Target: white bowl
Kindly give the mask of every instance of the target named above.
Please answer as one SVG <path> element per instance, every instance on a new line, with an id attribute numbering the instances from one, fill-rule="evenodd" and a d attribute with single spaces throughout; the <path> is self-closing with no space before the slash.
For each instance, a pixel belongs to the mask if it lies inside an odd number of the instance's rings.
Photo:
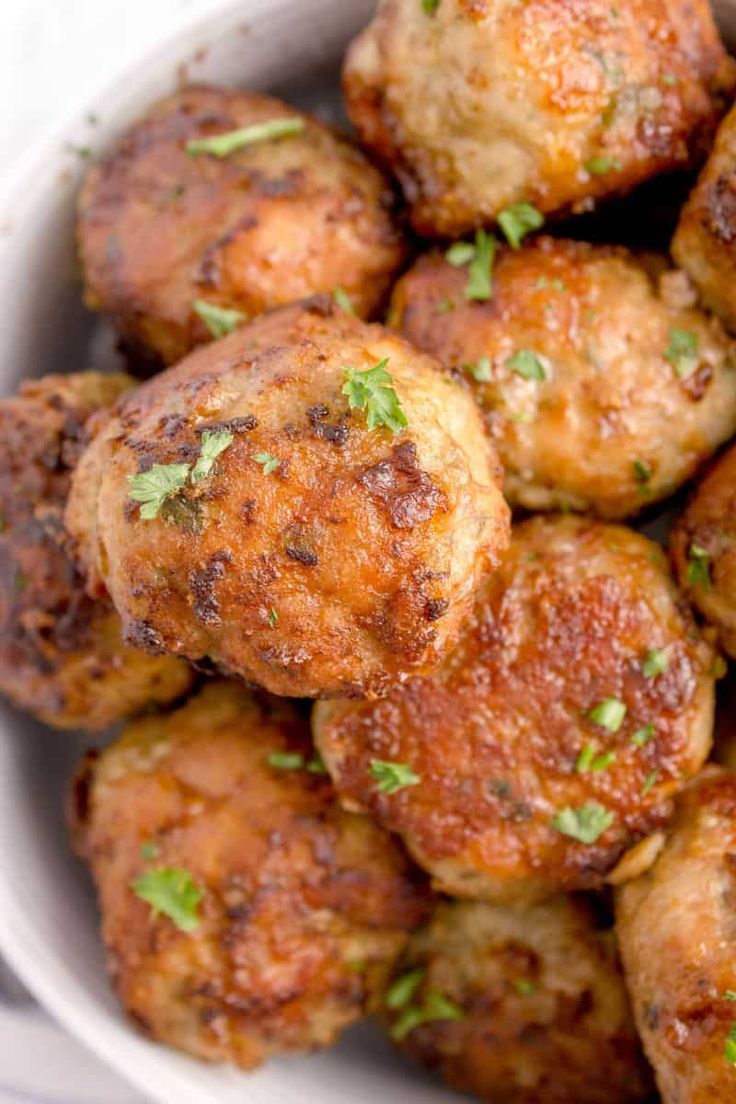
<path id="1" fill-rule="evenodd" d="M 142 1039 L 126 1023 L 107 985 L 93 894 L 85 873 L 69 853 L 62 813 L 65 785 L 87 740 L 47 730 L 0 704 L 0 950 L 30 989 L 60 1021 L 153 1100 L 169 1104 L 295 1104 L 314 1099 L 327 1104 L 373 1104 L 382 1098 L 398 1104 L 427 1104 L 458 1099 L 396 1056 L 375 1029 L 363 1026 L 348 1033 L 338 1048 L 315 1056 L 279 1060 L 252 1074 L 197 1063 Z M 250 0 L 221 8 L 203 20 L 185 23 L 174 37 L 144 56 L 108 87 L 71 114 L 67 123 L 42 139 L 23 160 L 0 196 L 0 345 L 3 353 L 0 389 L 11 393 L 20 377 L 85 368 L 101 353 L 92 322 L 82 309 L 74 268 L 73 203 L 83 166 L 68 147 L 90 146 L 98 151 L 155 98 L 174 88 L 183 71 L 187 80 L 210 80 L 272 90 L 329 116 L 340 110 L 335 94 L 340 59 L 347 40 L 370 16 L 372 0 Z M 736 43 L 736 0 L 715 4 L 725 33 Z"/>

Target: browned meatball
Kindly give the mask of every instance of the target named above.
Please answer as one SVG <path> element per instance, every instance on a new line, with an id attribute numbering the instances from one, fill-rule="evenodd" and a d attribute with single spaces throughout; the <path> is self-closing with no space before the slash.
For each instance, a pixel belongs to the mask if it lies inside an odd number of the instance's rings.
<path id="1" fill-rule="evenodd" d="M 560 508 L 590 511 L 611 519 L 629 516 L 675 491 L 736 428 L 736 347 L 717 322 L 696 308 L 694 291 L 683 273 L 668 269 L 659 257 L 637 258 L 624 249 L 541 237 L 518 250 L 504 249 L 494 270 L 492 296 L 486 301 L 467 300 L 468 268 L 450 264 L 442 253 L 421 257 L 395 287 L 389 323 L 419 348 L 431 353 L 466 380 L 486 417 L 506 472 L 505 493 L 512 504 L 534 510 Z"/>
<path id="2" fill-rule="evenodd" d="M 309 306 L 286 306 L 197 352 L 137 390 L 87 452 L 77 472 L 68 516 L 122 616 L 127 639 L 150 649 L 210 659 L 273 692 L 288 696 L 377 695 L 413 672 L 435 667 L 456 638 L 482 575 L 508 541 L 508 521 L 495 454 L 470 395 L 447 379 L 437 363 L 378 326 L 368 326 L 320 299 Z M 148 487 L 156 501 L 143 502 Z"/>
<path id="3" fill-rule="evenodd" d="M 700 612 L 717 630 L 724 649 L 736 658 L 736 447 L 731 447 L 716 463 L 699 485 L 671 533 L 670 546 L 680 586 Z"/>
<path id="4" fill-rule="evenodd" d="M 730 331 L 736 331 L 736 105 L 722 123 L 718 131 L 715 144 L 696 186 L 682 212 L 672 246 L 672 252 L 678 264 L 690 274 L 706 303 L 721 316 Z"/>
<path id="5" fill-rule="evenodd" d="M 360 315 L 370 315 L 380 304 L 406 247 L 392 215 L 393 195 L 385 178 L 352 144 L 318 121 L 271 97 L 209 86 L 180 91 L 158 103 L 125 133 L 111 153 L 90 171 L 81 194 L 78 235 L 87 306 L 109 313 L 123 334 L 170 363 L 243 319 L 226 313 L 206 321 L 207 307 L 239 312 L 244 317 L 311 294 L 342 289 Z M 225 155 L 201 151 L 198 141 L 266 124 L 259 140 L 235 147 Z"/>
<path id="6" fill-rule="evenodd" d="M 664 849 L 649 872 L 619 890 L 617 901 L 617 933 L 635 1015 L 646 1053 L 653 1065 L 663 1104 L 731 1104 L 736 1097 L 736 899 L 736 774 L 709 767 L 697 782 L 680 795 Z"/>
<path id="7" fill-rule="evenodd" d="M 25 382 L 16 396 L 0 401 L 0 691 L 19 707 L 60 728 L 100 729 L 151 704 L 169 702 L 187 690 L 192 672 L 184 662 L 168 657 L 153 657 L 122 643 L 120 620 L 108 602 L 92 600 L 85 595 L 85 583 L 63 525 L 63 515 L 72 471 L 87 440 L 85 425 L 90 416 L 114 403 L 132 385 L 129 377 L 88 372 Z"/>
<path id="8" fill-rule="evenodd" d="M 453 236 L 495 220 L 509 206 L 529 200 L 544 212 L 582 208 L 598 197 L 627 190 L 655 173 L 690 163 L 693 154 L 714 129 L 727 95 L 733 90 L 736 70 L 722 47 L 707 0 L 632 0 L 614 7 L 608 0 L 523 0 L 517 3 L 493 0 L 380 0 L 374 20 L 349 48 L 343 76 L 348 110 L 365 144 L 394 168 L 402 183 L 416 230 L 432 235 Z"/>
<path id="9" fill-rule="evenodd" d="M 413 935 L 386 996 L 384 1015 L 394 1039 L 407 1053 L 441 1074 L 451 1086 L 492 1104 L 630 1104 L 651 1099 L 651 1075 L 642 1055 L 620 969 L 612 931 L 598 924 L 594 912 L 583 899 L 557 897 L 529 909 L 476 902 L 449 902 L 439 905 L 429 924 Z"/>
<path id="10" fill-rule="evenodd" d="M 626 851 L 668 819 L 672 795 L 708 756 L 713 724 L 712 654 L 679 601 L 660 548 L 627 528 L 567 517 L 540 517 L 518 525 L 500 569 L 482 587 L 471 624 L 453 653 L 433 676 L 414 679 L 379 703 L 320 703 L 314 714 L 315 738 L 346 808 L 370 811 L 383 825 L 400 834 L 417 861 L 433 875 L 436 887 L 452 895 L 502 901 L 534 900 L 562 890 L 591 889 L 628 875 L 649 857 L 645 846 L 620 863 Z"/>
<path id="11" fill-rule="evenodd" d="M 75 785 L 74 834 L 79 849 L 90 864 L 97 886 L 111 978 L 120 1000 L 135 1022 L 155 1039 L 205 1059 L 252 1067 L 274 1054 L 326 1046 L 374 1005 L 408 933 L 424 916 L 429 896 L 397 844 L 369 819 L 341 812 L 309 740 L 307 724 L 291 703 L 255 697 L 236 683 L 212 682 L 177 712 L 145 718 L 130 726 L 122 739 L 88 762 Z"/>

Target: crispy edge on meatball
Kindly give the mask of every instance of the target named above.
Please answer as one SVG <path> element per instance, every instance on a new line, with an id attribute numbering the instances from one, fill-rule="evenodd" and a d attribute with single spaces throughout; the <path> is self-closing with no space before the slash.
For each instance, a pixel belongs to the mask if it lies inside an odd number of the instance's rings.
<path id="1" fill-rule="evenodd" d="M 369 326 L 320 298 L 305 306 L 283 307 L 196 353 L 140 388 L 88 450 L 77 472 L 68 515 L 93 571 L 99 571 L 122 617 L 127 639 L 144 647 L 211 659 L 224 668 L 283 696 L 377 695 L 411 673 L 435 667 L 456 639 L 483 573 L 496 563 L 508 540 L 508 510 L 500 490 L 501 475 L 494 449 L 470 396 L 447 380 L 439 364 L 379 326 Z M 193 476 L 148 519 L 130 495 L 130 478 L 175 462 L 192 475 L 207 434 L 225 433 L 227 445 L 200 480 Z M 408 425 L 371 426 L 371 413 L 351 406 L 369 384 L 345 382 L 351 371 L 389 373 L 371 410 L 399 402 Z"/>
<path id="2" fill-rule="evenodd" d="M 618 881 L 639 871 L 656 854 L 657 829 L 669 819 L 672 795 L 700 768 L 710 749 L 713 723 L 712 649 L 700 638 L 685 603 L 680 602 L 661 549 L 643 536 L 625 528 L 569 517 L 539 517 L 516 526 L 500 569 L 481 587 L 472 621 L 455 650 L 432 677 L 413 679 L 377 703 L 320 702 L 313 715 L 314 737 L 346 808 L 367 811 L 402 838 L 417 862 L 431 873 L 436 888 L 452 895 L 504 902 L 534 901 L 556 892 L 598 888 L 609 878 Z"/>
<path id="3" fill-rule="evenodd" d="M 680 587 L 707 621 L 716 628 L 723 647 L 731 656 L 736 657 L 736 447 L 732 446 L 716 462 L 695 490 L 684 511 L 671 532 L 670 549 Z"/>
<path id="4" fill-rule="evenodd" d="M 347 109 L 364 143 L 397 173 L 409 203 L 414 227 L 422 234 L 452 237 L 493 221 L 510 205 L 529 200 L 545 213 L 589 207 L 596 198 L 626 191 L 656 173 L 690 164 L 713 132 L 736 83 L 736 67 L 723 48 L 707 0 L 635 0 L 613 7 L 605 0 L 582 0 L 573 4 L 538 0 L 513 5 L 501 0 L 442 0 L 430 10 L 418 0 L 381 0 L 372 23 L 351 43 L 343 70 Z"/>
<path id="5" fill-rule="evenodd" d="M 732 332 L 736 330 L 736 106 L 734 106 L 719 128 L 713 149 L 695 187 L 682 211 L 672 245 L 672 253 L 678 264 L 690 275 L 707 305 L 717 313 Z"/>
<path id="6" fill-rule="evenodd" d="M 309 740 L 307 722 L 293 703 L 251 695 L 241 684 L 212 681 L 177 712 L 144 718 L 131 725 L 119 741 L 87 760 L 75 782 L 71 809 L 73 840 L 91 868 L 97 887 L 110 976 L 128 1015 L 151 1037 L 203 1059 L 254 1067 L 273 1054 L 329 1046 L 344 1029 L 374 1006 L 410 930 L 425 917 L 429 899 L 426 886 L 395 841 L 367 818 L 342 812 Z M 176 921 L 167 910 L 174 898 Z M 160 897 L 151 901 L 152 885 Z"/>
<path id="7" fill-rule="evenodd" d="M 413 934 L 384 1002 L 384 1021 L 395 1041 L 411 1056 L 442 1075 L 452 1087 L 494 1104 L 624 1104 L 651 1099 L 651 1075 L 643 1058 L 617 956 L 613 931 L 600 925 L 593 906 L 583 899 L 556 897 L 528 909 L 475 902 L 446 902 L 439 905 L 428 924 Z"/>
<path id="8" fill-rule="evenodd" d="M 189 667 L 180 660 L 152 656 L 122 644 L 120 620 L 108 602 L 92 600 L 85 595 L 85 581 L 62 521 L 71 474 L 86 443 L 88 418 L 102 416 L 133 383 L 127 376 L 88 372 L 24 382 L 17 395 L 0 401 L 0 690 L 16 705 L 56 727 L 98 730 L 150 704 L 169 702 L 184 692 L 192 681 Z"/>
<path id="9" fill-rule="evenodd" d="M 394 197 L 386 178 L 348 141 L 316 120 L 271 97 L 212 86 L 182 90 L 158 103 L 120 138 L 113 150 L 89 172 L 80 196 L 78 234 L 87 306 L 109 313 L 126 338 L 158 353 L 165 362 L 174 363 L 194 347 L 224 333 L 242 318 L 311 294 L 342 289 L 359 315 L 372 315 L 380 305 L 405 254 L 404 238 L 393 216 Z M 296 119 L 304 126 L 303 132 L 247 144 L 224 157 L 187 153 L 187 142 L 283 119 Z M 200 302 L 227 311 L 208 324 L 194 304 Z"/>
<path id="10" fill-rule="evenodd" d="M 675 814 L 664 849 L 649 871 L 617 892 L 616 927 L 627 983 L 645 1050 L 654 1067 L 663 1104 L 730 1104 L 736 1095 L 736 1045 L 727 1046 L 731 1035 L 736 1041 L 736 926 L 736 775 L 711 766 L 678 797 Z"/>
<path id="11" fill-rule="evenodd" d="M 485 303 L 466 299 L 467 268 L 453 266 L 438 251 L 422 256 L 395 286 L 388 323 L 419 348 L 437 357 L 469 386 L 484 414 L 506 472 L 505 493 L 511 504 L 533 510 L 572 509 L 614 519 L 630 516 L 675 492 L 736 428 L 736 348 L 717 321 L 697 309 L 695 293 L 684 273 L 667 267 L 662 257 L 634 255 L 624 248 L 553 239 L 541 236 L 518 250 L 503 249 L 495 266 L 493 296 Z"/>

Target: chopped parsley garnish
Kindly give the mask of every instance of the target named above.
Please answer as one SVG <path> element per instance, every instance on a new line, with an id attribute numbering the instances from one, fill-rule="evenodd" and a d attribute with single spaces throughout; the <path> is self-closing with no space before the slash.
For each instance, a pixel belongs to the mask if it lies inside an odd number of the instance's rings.
<path id="1" fill-rule="evenodd" d="M 267 475 L 271 474 L 282 464 L 280 459 L 267 452 L 260 451 L 253 455 L 253 460 L 262 466 L 263 472 Z"/>
<path id="2" fill-rule="evenodd" d="M 430 1022 L 446 1020 L 451 1021 L 461 1021 L 465 1015 L 462 1009 L 448 998 L 438 992 L 429 992 L 421 1005 L 410 1005 L 404 1008 L 401 1015 L 392 1029 L 391 1034 L 396 1041 L 401 1041 L 418 1026 Z"/>
<path id="3" fill-rule="evenodd" d="M 217 457 L 233 443 L 234 435 L 228 431 L 206 431 L 202 434 L 200 454 L 191 470 L 190 479 L 191 483 L 196 484 L 209 475 Z"/>
<path id="4" fill-rule="evenodd" d="M 421 0 L 424 13 L 428 15 L 434 15 L 439 6 L 440 0 Z"/>
<path id="5" fill-rule="evenodd" d="M 163 464 L 155 464 L 148 470 L 129 477 L 130 497 L 140 503 L 140 517 L 144 520 L 151 520 L 155 518 L 166 500 L 177 493 L 185 486 L 189 472 L 189 464 L 183 463 Z"/>
<path id="6" fill-rule="evenodd" d="M 731 1027 L 724 1046 L 724 1057 L 727 1062 L 733 1066 L 736 1066 L 736 1022 L 734 1022 Z"/>
<path id="7" fill-rule="evenodd" d="M 267 764 L 277 770 L 289 771 L 302 769 L 305 764 L 304 756 L 299 752 L 274 751 L 267 756 Z"/>
<path id="8" fill-rule="evenodd" d="M 411 1002 L 426 974 L 426 968 L 419 967 L 405 973 L 395 980 L 385 994 L 384 1003 L 388 1008 L 396 1010 L 404 1007 Z"/>
<path id="9" fill-rule="evenodd" d="M 655 725 L 648 723 L 638 729 L 631 737 L 631 743 L 638 747 L 642 747 L 654 737 L 655 733 Z"/>
<path id="10" fill-rule="evenodd" d="M 641 793 L 644 795 L 648 794 L 653 787 L 657 780 L 659 773 L 659 769 L 653 769 L 648 775 L 642 787 Z"/>
<path id="11" fill-rule="evenodd" d="M 693 586 L 701 586 L 707 589 L 711 588 L 710 561 L 710 553 L 700 545 L 693 543 L 689 547 L 686 577 L 688 583 Z"/>
<path id="12" fill-rule="evenodd" d="M 390 358 L 386 358 L 370 369 L 360 370 L 349 367 L 343 367 L 346 382 L 341 390 L 348 398 L 350 409 L 366 410 L 368 430 L 372 430 L 380 426 L 386 426 L 394 435 L 409 424 L 393 385 L 393 380 L 386 368 Z"/>
<path id="13" fill-rule="evenodd" d="M 519 249 L 522 239 L 531 231 L 541 228 L 544 223 L 544 216 L 529 202 L 520 202 L 510 206 L 500 213 L 498 217 L 498 222 L 510 246 L 514 249 Z"/>
<path id="14" fill-rule="evenodd" d="M 308 772 L 317 775 L 327 775 L 328 772 L 321 755 L 318 751 L 315 751 L 311 759 L 306 764 L 306 768 Z"/>
<path id="15" fill-rule="evenodd" d="M 393 794 L 409 786 L 417 785 L 422 779 L 406 764 L 394 762 L 372 759 L 370 765 L 370 772 L 377 781 L 377 791 L 389 795 Z"/>
<path id="16" fill-rule="evenodd" d="M 610 750 L 605 752 L 593 760 L 590 767 L 591 771 L 598 772 L 605 770 L 615 762 L 617 757 L 617 752 Z"/>
<path id="17" fill-rule="evenodd" d="M 620 729 L 627 711 L 626 704 L 614 698 L 608 698 L 598 703 L 588 712 L 587 717 L 596 724 L 614 734 Z"/>
<path id="18" fill-rule="evenodd" d="M 589 771 L 598 772 L 605 770 L 616 760 L 617 754 L 613 749 L 596 756 L 597 749 L 595 744 L 589 743 L 584 746 L 579 755 L 576 764 L 576 771 L 579 773 L 585 773 Z"/>
<path id="19" fill-rule="evenodd" d="M 661 79 L 663 84 L 667 86 L 672 87 L 676 86 L 678 82 L 676 77 L 671 73 L 667 72 L 662 75 Z"/>
<path id="20" fill-rule="evenodd" d="M 711 677 L 717 680 L 724 678 L 728 670 L 727 664 L 723 656 L 717 655 L 714 660 L 709 673 Z"/>
<path id="21" fill-rule="evenodd" d="M 448 262 L 455 267 L 468 266 L 468 278 L 464 293 L 466 300 L 486 301 L 490 299 L 492 292 L 492 273 L 497 243 L 495 237 L 481 229 L 476 232 L 475 243 L 461 242 L 454 243 L 447 251 L 445 255 Z"/>
<path id="22" fill-rule="evenodd" d="M 537 987 L 535 983 L 528 979 L 516 979 L 513 984 L 518 993 L 523 996 L 529 996 L 535 993 L 537 989 Z"/>
<path id="23" fill-rule="evenodd" d="M 506 362 L 507 367 L 516 374 L 527 380 L 542 381 L 546 380 L 547 376 L 544 365 L 538 356 L 532 350 L 522 349 L 513 354 Z"/>
<path id="24" fill-rule="evenodd" d="M 256 143 L 295 135 L 304 131 L 306 124 L 302 117 L 284 117 L 269 120 L 246 127 L 215 135 L 191 139 L 186 144 L 186 153 L 192 156 L 207 154 L 220 158 L 224 158 L 243 148 Z"/>
<path id="25" fill-rule="evenodd" d="M 192 308 L 195 313 L 205 324 L 211 336 L 216 339 L 223 337 L 230 333 L 248 319 L 243 312 L 233 309 L 226 309 L 207 302 L 201 299 L 193 299 Z"/>
<path id="26" fill-rule="evenodd" d="M 350 298 L 343 288 L 336 286 L 333 291 L 333 299 L 337 306 L 347 313 L 354 316 L 356 313 L 355 309 Z"/>
<path id="27" fill-rule="evenodd" d="M 197 907 L 203 896 L 202 891 L 195 883 L 188 871 L 177 868 L 163 868 L 145 872 L 130 884 L 137 896 L 151 905 L 153 916 L 162 913 L 171 919 L 179 930 L 189 932 L 197 928 L 200 922 Z"/>
<path id="28" fill-rule="evenodd" d="M 642 661 L 641 668 L 643 675 L 647 678 L 654 678 L 668 669 L 669 661 L 669 657 L 667 649 L 652 649 Z"/>
<path id="29" fill-rule="evenodd" d="M 271 607 L 268 613 L 268 621 L 271 627 L 275 627 L 278 621 L 278 614 L 275 608 Z"/>
<path id="30" fill-rule="evenodd" d="M 491 380 L 492 376 L 490 358 L 486 356 L 482 356 L 474 363 L 470 363 L 465 366 L 468 373 L 474 379 L 479 382 L 486 382 Z"/>
<path id="31" fill-rule="evenodd" d="M 724 999 L 732 1002 L 736 1001 L 736 991 L 727 989 L 724 994 Z"/>
<path id="32" fill-rule="evenodd" d="M 469 263 L 473 258 L 475 254 L 475 247 L 472 243 L 461 241 L 455 243 L 448 248 L 445 255 L 446 260 L 454 267 L 461 267 Z"/>
<path id="33" fill-rule="evenodd" d="M 672 328 L 669 334 L 669 343 L 665 352 L 665 357 L 675 370 L 676 374 L 682 379 L 687 378 L 692 372 L 697 364 L 698 342 L 698 334 L 678 328 Z"/>
<path id="34" fill-rule="evenodd" d="M 552 826 L 561 833 L 579 842 L 586 844 L 594 844 L 613 822 L 614 814 L 597 802 L 591 802 L 579 808 L 568 806 L 562 809 L 552 820 Z"/>
<path id="35" fill-rule="evenodd" d="M 158 847 L 154 841 L 149 840 L 143 842 L 140 847 L 140 855 L 142 859 L 149 861 L 155 859 L 158 855 Z"/>
<path id="36" fill-rule="evenodd" d="M 636 482 L 642 486 L 648 483 L 651 477 L 651 470 L 648 465 L 639 459 L 633 460 L 633 469 Z"/>
<path id="37" fill-rule="evenodd" d="M 618 171 L 622 168 L 621 163 L 617 160 L 603 155 L 599 155 L 591 158 L 585 162 L 584 167 L 591 175 L 603 175 L 613 171 Z"/>

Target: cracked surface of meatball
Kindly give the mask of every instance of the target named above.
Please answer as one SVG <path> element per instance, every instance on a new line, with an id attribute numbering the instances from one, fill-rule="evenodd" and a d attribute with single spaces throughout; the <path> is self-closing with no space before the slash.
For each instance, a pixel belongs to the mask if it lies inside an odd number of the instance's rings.
<path id="1" fill-rule="evenodd" d="M 508 541 L 508 509 L 500 493 L 498 461 L 470 395 L 447 379 L 439 365 L 381 327 L 367 325 L 320 298 L 308 305 L 281 308 L 198 352 L 139 388 L 88 450 L 78 469 L 68 515 L 89 561 L 109 589 L 130 641 L 153 650 L 211 659 L 223 668 L 284 696 L 377 695 L 413 672 L 434 668 L 456 639 L 480 579 Z M 162 492 L 153 509 L 132 497 L 141 482 Z M 225 447 L 208 461 L 210 447 L 220 441 Z"/>
<path id="2" fill-rule="evenodd" d="M 359 315 L 370 315 L 379 307 L 406 249 L 393 215 L 394 197 L 386 178 L 353 145 L 326 126 L 277 99 L 253 93 L 213 87 L 196 87 L 180 91 L 156 104 L 89 173 L 80 196 L 78 238 L 88 306 L 106 312 L 127 338 L 170 364 L 213 336 L 200 304 L 252 316 L 277 305 L 341 287 Z M 187 152 L 188 144 L 265 124 L 265 135 L 222 156 L 206 152 Z M 268 127 L 288 120 L 303 128 L 299 132 L 269 137 Z M 213 326 L 221 325 L 224 317 L 215 315 Z"/>
<path id="3" fill-rule="evenodd" d="M 714 146 L 695 187 L 682 211 L 672 245 L 672 252 L 678 264 L 690 275 L 707 305 L 721 316 L 729 330 L 736 332 L 736 106 L 734 106 L 719 127 Z"/>
<path id="4" fill-rule="evenodd" d="M 736 899 L 736 774 L 710 767 L 679 797 L 665 847 L 650 871 L 617 891 L 616 930 L 639 1031 L 647 1054 L 654 1067 L 663 1104 L 728 1104 L 736 1098 Z"/>
<path id="5" fill-rule="evenodd" d="M 586 209 L 596 198 L 628 190 L 658 172 L 688 165 L 715 127 L 736 79 L 736 69 L 720 41 L 707 0 L 633 0 L 614 7 L 606 0 L 521 0 L 445 0 L 426 6 L 415 0 L 381 0 L 372 23 L 351 43 L 344 69 L 344 85 L 349 113 L 365 145 L 392 166 L 401 181 L 417 231 L 449 238 L 496 220 L 500 212 L 517 202 L 531 202 L 544 212 Z"/>
<path id="6" fill-rule="evenodd" d="M 413 679 L 376 703 L 319 702 L 313 717 L 315 738 L 345 807 L 367 811 L 402 838 L 418 863 L 431 873 L 437 889 L 455 896 L 517 902 L 540 899 L 555 892 L 599 888 L 609 877 L 617 881 L 647 859 L 646 838 L 669 818 L 672 796 L 708 756 L 713 728 L 713 655 L 677 594 L 660 547 L 625 527 L 550 515 L 518 524 L 499 570 L 481 586 L 472 621 L 454 651 L 434 675 Z"/>
<path id="7" fill-rule="evenodd" d="M 612 930 L 599 924 L 592 908 L 582 899 L 558 897 L 528 909 L 474 902 L 442 902 L 427 925 L 412 935 L 387 995 L 384 1017 L 392 1037 L 407 1053 L 444 1077 L 452 1087 L 491 1104 L 632 1104 L 651 1100 L 651 1076 L 642 1054 L 621 973 Z"/>
<path id="8" fill-rule="evenodd" d="M 511 504 L 533 510 L 561 508 L 592 512 L 607 518 L 624 518 L 675 492 L 736 428 L 736 346 L 718 322 L 696 307 L 695 292 L 684 273 L 671 269 L 657 256 L 637 258 L 626 249 L 541 237 L 516 250 L 502 249 L 494 271 L 492 297 L 477 303 L 464 297 L 469 272 L 436 252 L 421 257 L 395 287 L 389 322 L 417 347 L 431 353 L 465 379 L 483 411 L 506 472 L 504 491 Z"/>
<path id="9" fill-rule="evenodd" d="M 374 1005 L 411 928 L 424 918 L 429 898 L 426 887 L 397 844 L 369 819 L 340 811 L 328 778 L 314 757 L 307 722 L 291 702 L 255 697 L 237 683 L 211 682 L 180 710 L 139 720 L 113 745 L 87 760 L 75 783 L 71 824 L 77 848 L 90 865 L 97 886 L 109 969 L 115 990 L 130 1016 L 153 1038 L 206 1060 L 227 1061 L 249 1069 L 274 1054 L 327 1046 Z"/>
<path id="10" fill-rule="evenodd" d="M 0 691 L 18 706 L 56 727 L 98 730 L 150 705 L 168 702 L 185 692 L 192 678 L 187 664 L 169 657 L 154 657 L 122 643 L 120 620 L 108 602 L 91 600 L 62 520 L 72 472 L 87 441 L 86 420 L 113 404 L 133 383 L 127 376 L 87 372 L 23 382 L 17 395 L 0 401 Z"/>

